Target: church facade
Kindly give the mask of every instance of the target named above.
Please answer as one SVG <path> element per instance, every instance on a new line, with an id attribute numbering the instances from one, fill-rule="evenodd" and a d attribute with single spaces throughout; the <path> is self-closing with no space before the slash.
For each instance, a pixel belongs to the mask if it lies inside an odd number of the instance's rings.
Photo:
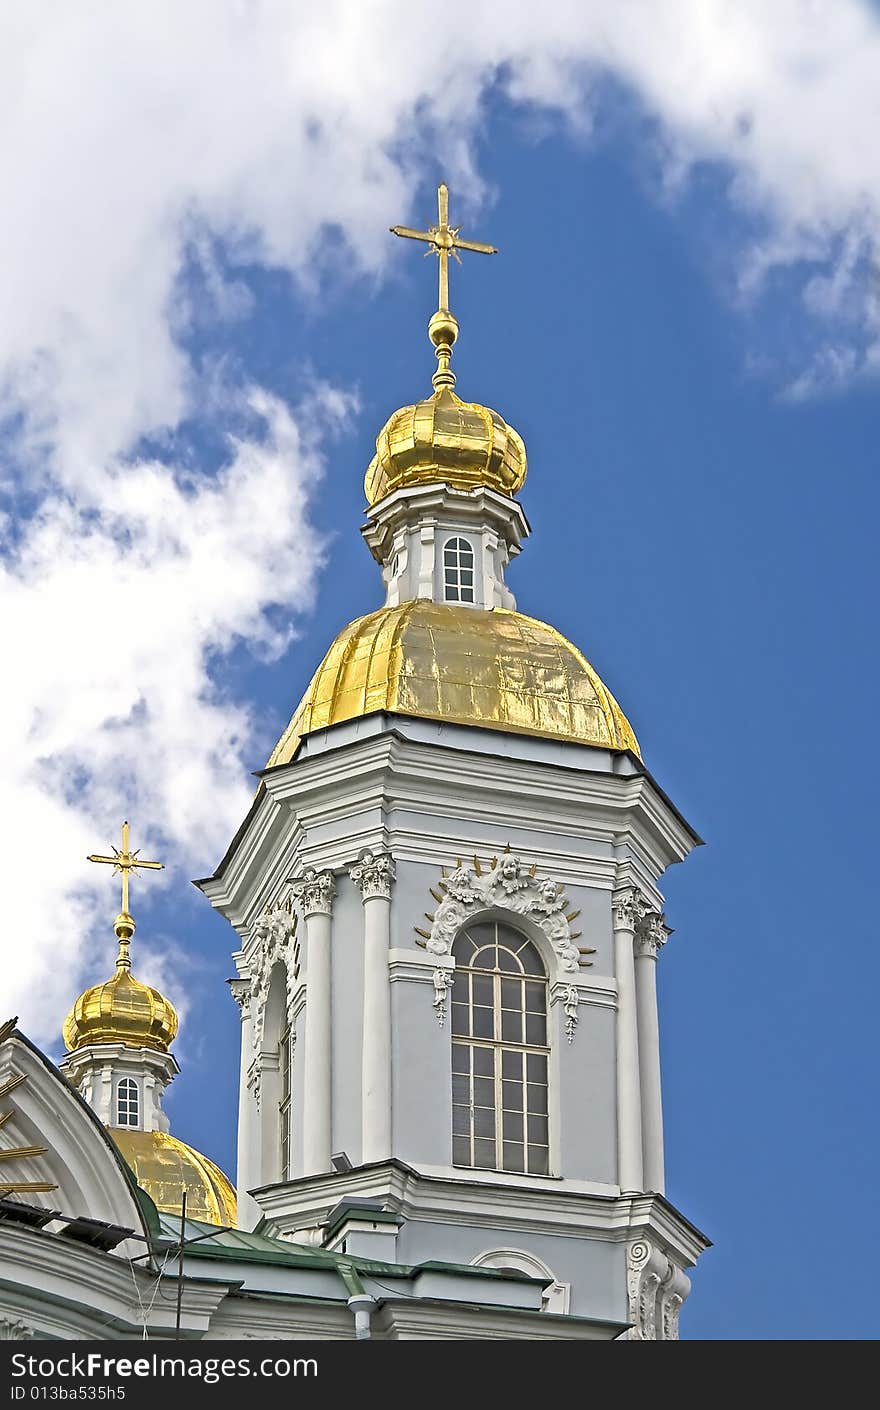
<path id="1" fill-rule="evenodd" d="M 525 547 L 530 527 L 517 497 L 527 474 L 524 442 L 496 411 L 457 397 L 451 359 L 459 327 L 448 306 L 448 256 L 459 248 L 489 254 L 492 248 L 459 240 L 441 187 L 438 223 L 425 233 L 397 227 L 439 254 L 440 299 L 428 330 L 438 360 L 431 397 L 395 412 L 380 433 L 367 474 L 364 537 L 384 581 L 385 605 L 348 625 L 328 650 L 267 764 L 251 809 L 215 874 L 197 884 L 235 931 L 233 995 L 242 1016 L 236 1208 L 221 1172 L 201 1170 L 195 1200 L 209 1237 L 191 1231 L 173 1248 L 182 1177 L 162 1162 L 169 1136 L 158 1098 L 172 1071 L 170 1018 L 132 1033 L 90 1021 L 88 1002 L 68 1019 L 66 1076 L 77 1102 L 117 1129 L 122 1091 L 138 1117 L 111 1141 L 131 1207 L 123 1226 L 165 1257 L 161 1277 L 172 1276 L 182 1257 L 186 1276 L 189 1335 L 674 1340 L 693 1265 L 708 1242 L 665 1198 L 656 967 L 668 934 L 660 885 L 664 873 L 700 841 L 644 766 L 635 735 L 617 702 L 579 650 L 551 626 L 520 613 L 505 578 L 509 562 Z M 48 1221 L 38 1230 L 0 1219 L 0 1237 L 63 1237 Z M 215 1291 L 243 1270 L 248 1294 Z M 132 1256 L 123 1238 L 101 1258 Z"/>

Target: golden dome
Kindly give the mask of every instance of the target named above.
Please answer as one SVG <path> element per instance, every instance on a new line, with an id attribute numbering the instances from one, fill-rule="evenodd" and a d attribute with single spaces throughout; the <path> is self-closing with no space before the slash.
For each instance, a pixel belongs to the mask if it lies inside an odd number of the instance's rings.
<path id="1" fill-rule="evenodd" d="M 165 1052 L 177 1034 L 179 1022 L 175 1008 L 159 991 L 139 981 L 130 973 L 129 942 L 118 930 L 120 945 L 114 975 L 103 983 L 91 987 L 79 996 L 64 1022 L 62 1032 L 66 1047 L 70 1051 L 92 1044 L 121 1043 L 131 1047 L 145 1047 Z"/>
<path id="2" fill-rule="evenodd" d="M 520 435 L 490 408 L 461 400 L 449 386 L 443 385 L 429 398 L 394 412 L 377 437 L 376 453 L 367 470 L 364 487 L 368 504 L 372 505 L 399 488 L 442 482 L 463 490 L 484 486 L 509 496 L 516 494 L 525 482 L 527 467 L 525 447 Z"/>
<path id="3" fill-rule="evenodd" d="M 111 1137 L 142 1188 L 148 1193 L 161 1212 L 180 1214 L 182 1188 L 187 1191 L 187 1217 L 219 1225 L 236 1225 L 236 1197 L 234 1188 L 219 1167 L 203 1155 L 167 1133 L 123 1128 L 107 1128 Z"/>
<path id="4" fill-rule="evenodd" d="M 339 634 L 315 674 L 295 714 L 270 757 L 267 768 L 290 762 L 303 736 L 330 725 L 380 711 L 565 740 L 640 755 L 636 738 L 620 707 L 577 648 L 551 626 L 507 609 L 492 611 L 416 599 L 395 607 L 386 607 L 354 621 Z"/>

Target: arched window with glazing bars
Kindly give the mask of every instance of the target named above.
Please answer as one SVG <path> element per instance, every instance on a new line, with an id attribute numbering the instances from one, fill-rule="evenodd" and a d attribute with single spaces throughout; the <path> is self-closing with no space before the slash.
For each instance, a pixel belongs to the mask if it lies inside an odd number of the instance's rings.
<path id="1" fill-rule="evenodd" d="M 547 1024 L 548 978 L 541 956 L 531 940 L 505 923 L 490 921 L 467 926 L 457 937 L 452 948 L 456 963 L 452 993 L 453 1164 L 543 1175 L 549 1174 L 548 1066 L 549 1054 Z"/>

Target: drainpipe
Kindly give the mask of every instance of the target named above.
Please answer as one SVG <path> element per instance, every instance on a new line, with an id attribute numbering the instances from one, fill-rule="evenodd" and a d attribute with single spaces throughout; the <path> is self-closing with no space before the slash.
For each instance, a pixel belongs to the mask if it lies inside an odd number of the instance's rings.
<path id="1" fill-rule="evenodd" d="M 376 1300 L 366 1292 L 359 1276 L 354 1266 L 348 1263 L 340 1263 L 339 1268 L 340 1275 L 349 1293 L 347 1304 L 354 1317 L 355 1333 L 355 1340 L 372 1339 L 371 1326 L 371 1316 L 377 1305 Z"/>
<path id="2" fill-rule="evenodd" d="M 371 1318 L 372 1312 L 376 1305 L 375 1299 L 366 1294 L 350 1296 L 347 1305 L 354 1314 L 355 1340 L 371 1339 Z"/>

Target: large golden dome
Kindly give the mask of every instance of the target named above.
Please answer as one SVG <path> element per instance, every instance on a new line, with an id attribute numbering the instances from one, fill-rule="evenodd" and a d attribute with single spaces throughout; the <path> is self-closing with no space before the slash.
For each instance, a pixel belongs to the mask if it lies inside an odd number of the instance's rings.
<path id="1" fill-rule="evenodd" d="M 314 676 L 294 716 L 271 755 L 267 767 L 290 762 L 303 736 L 333 724 L 381 711 L 552 738 L 640 754 L 636 738 L 619 705 L 578 649 L 550 625 L 506 609 L 486 610 L 414 599 L 396 607 L 385 607 L 353 622 L 338 635 Z"/>
<path id="2" fill-rule="evenodd" d="M 187 1217 L 220 1225 L 236 1225 L 236 1197 L 234 1188 L 222 1170 L 206 1157 L 168 1133 L 122 1128 L 108 1128 L 110 1135 L 126 1162 L 132 1169 L 139 1185 L 148 1193 L 160 1211 L 180 1214 L 182 1188 L 187 1191 Z"/>
<path id="3" fill-rule="evenodd" d="M 169 1000 L 157 990 L 139 981 L 131 974 L 127 942 L 122 941 L 113 977 L 102 983 L 88 988 L 75 1002 L 63 1025 L 62 1035 L 69 1052 L 91 1044 L 121 1043 L 131 1047 L 144 1047 L 166 1052 L 177 1034 L 179 1023 L 177 1012 Z"/>
<path id="4" fill-rule="evenodd" d="M 485 486 L 511 497 L 521 489 L 527 473 L 526 449 L 520 435 L 493 409 L 461 400 L 450 387 L 442 384 L 431 397 L 395 411 L 377 436 L 376 453 L 367 469 L 364 486 L 368 505 L 373 505 L 397 489 L 427 484 L 442 483 L 464 490 Z"/>

